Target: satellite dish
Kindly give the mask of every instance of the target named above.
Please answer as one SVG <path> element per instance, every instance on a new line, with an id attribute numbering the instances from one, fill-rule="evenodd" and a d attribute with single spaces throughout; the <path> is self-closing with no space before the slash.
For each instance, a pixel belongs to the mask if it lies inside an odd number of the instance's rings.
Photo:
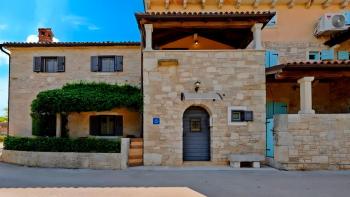
<path id="1" fill-rule="evenodd" d="M 334 15 L 332 18 L 332 25 L 337 28 L 340 28 L 344 26 L 345 24 L 345 17 L 342 15 Z"/>

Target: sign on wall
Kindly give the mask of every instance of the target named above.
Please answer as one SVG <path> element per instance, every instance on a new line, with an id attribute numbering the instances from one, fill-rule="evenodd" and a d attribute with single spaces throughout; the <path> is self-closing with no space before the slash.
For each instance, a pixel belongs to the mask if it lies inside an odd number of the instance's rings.
<path id="1" fill-rule="evenodd" d="M 160 123 L 160 118 L 158 117 L 153 117 L 153 125 L 159 125 Z"/>

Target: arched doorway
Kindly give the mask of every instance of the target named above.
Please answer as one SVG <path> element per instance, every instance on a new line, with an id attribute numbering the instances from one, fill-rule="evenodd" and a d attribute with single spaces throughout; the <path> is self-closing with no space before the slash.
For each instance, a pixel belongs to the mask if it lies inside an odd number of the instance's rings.
<path id="1" fill-rule="evenodd" d="M 209 115 L 207 111 L 201 107 L 194 106 L 187 108 L 183 115 L 183 161 L 210 161 L 210 132 Z"/>

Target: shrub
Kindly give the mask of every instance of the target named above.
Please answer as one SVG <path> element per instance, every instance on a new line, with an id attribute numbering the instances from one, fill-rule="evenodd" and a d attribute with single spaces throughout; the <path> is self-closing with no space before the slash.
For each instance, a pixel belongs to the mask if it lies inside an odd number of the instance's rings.
<path id="1" fill-rule="evenodd" d="M 141 110 L 143 101 L 140 88 L 129 85 L 124 85 L 101 83 L 89 83 L 79 82 L 81 83 L 67 84 L 59 89 L 48 90 L 39 93 L 36 98 L 32 103 L 31 108 L 33 114 L 53 114 L 67 112 L 65 113 L 74 112 L 99 111 L 110 110 L 119 107 L 125 107 L 130 109 Z"/>
<path id="2" fill-rule="evenodd" d="M 9 136 L 5 138 L 4 145 L 4 150 L 30 151 L 39 152 L 74 152 L 97 153 L 120 153 L 120 146 L 121 144 L 120 139 L 113 140 L 107 139 L 85 138 L 69 139 L 71 138 L 60 138 L 38 137 L 31 138 L 25 137 L 15 137 Z"/>

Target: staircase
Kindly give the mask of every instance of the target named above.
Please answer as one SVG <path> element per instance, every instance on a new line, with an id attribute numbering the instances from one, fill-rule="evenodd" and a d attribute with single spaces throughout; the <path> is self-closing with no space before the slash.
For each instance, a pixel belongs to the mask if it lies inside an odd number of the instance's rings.
<path id="1" fill-rule="evenodd" d="M 131 138 L 130 141 L 130 146 L 128 158 L 128 166 L 132 167 L 135 166 L 142 166 L 143 164 L 143 138 Z"/>

